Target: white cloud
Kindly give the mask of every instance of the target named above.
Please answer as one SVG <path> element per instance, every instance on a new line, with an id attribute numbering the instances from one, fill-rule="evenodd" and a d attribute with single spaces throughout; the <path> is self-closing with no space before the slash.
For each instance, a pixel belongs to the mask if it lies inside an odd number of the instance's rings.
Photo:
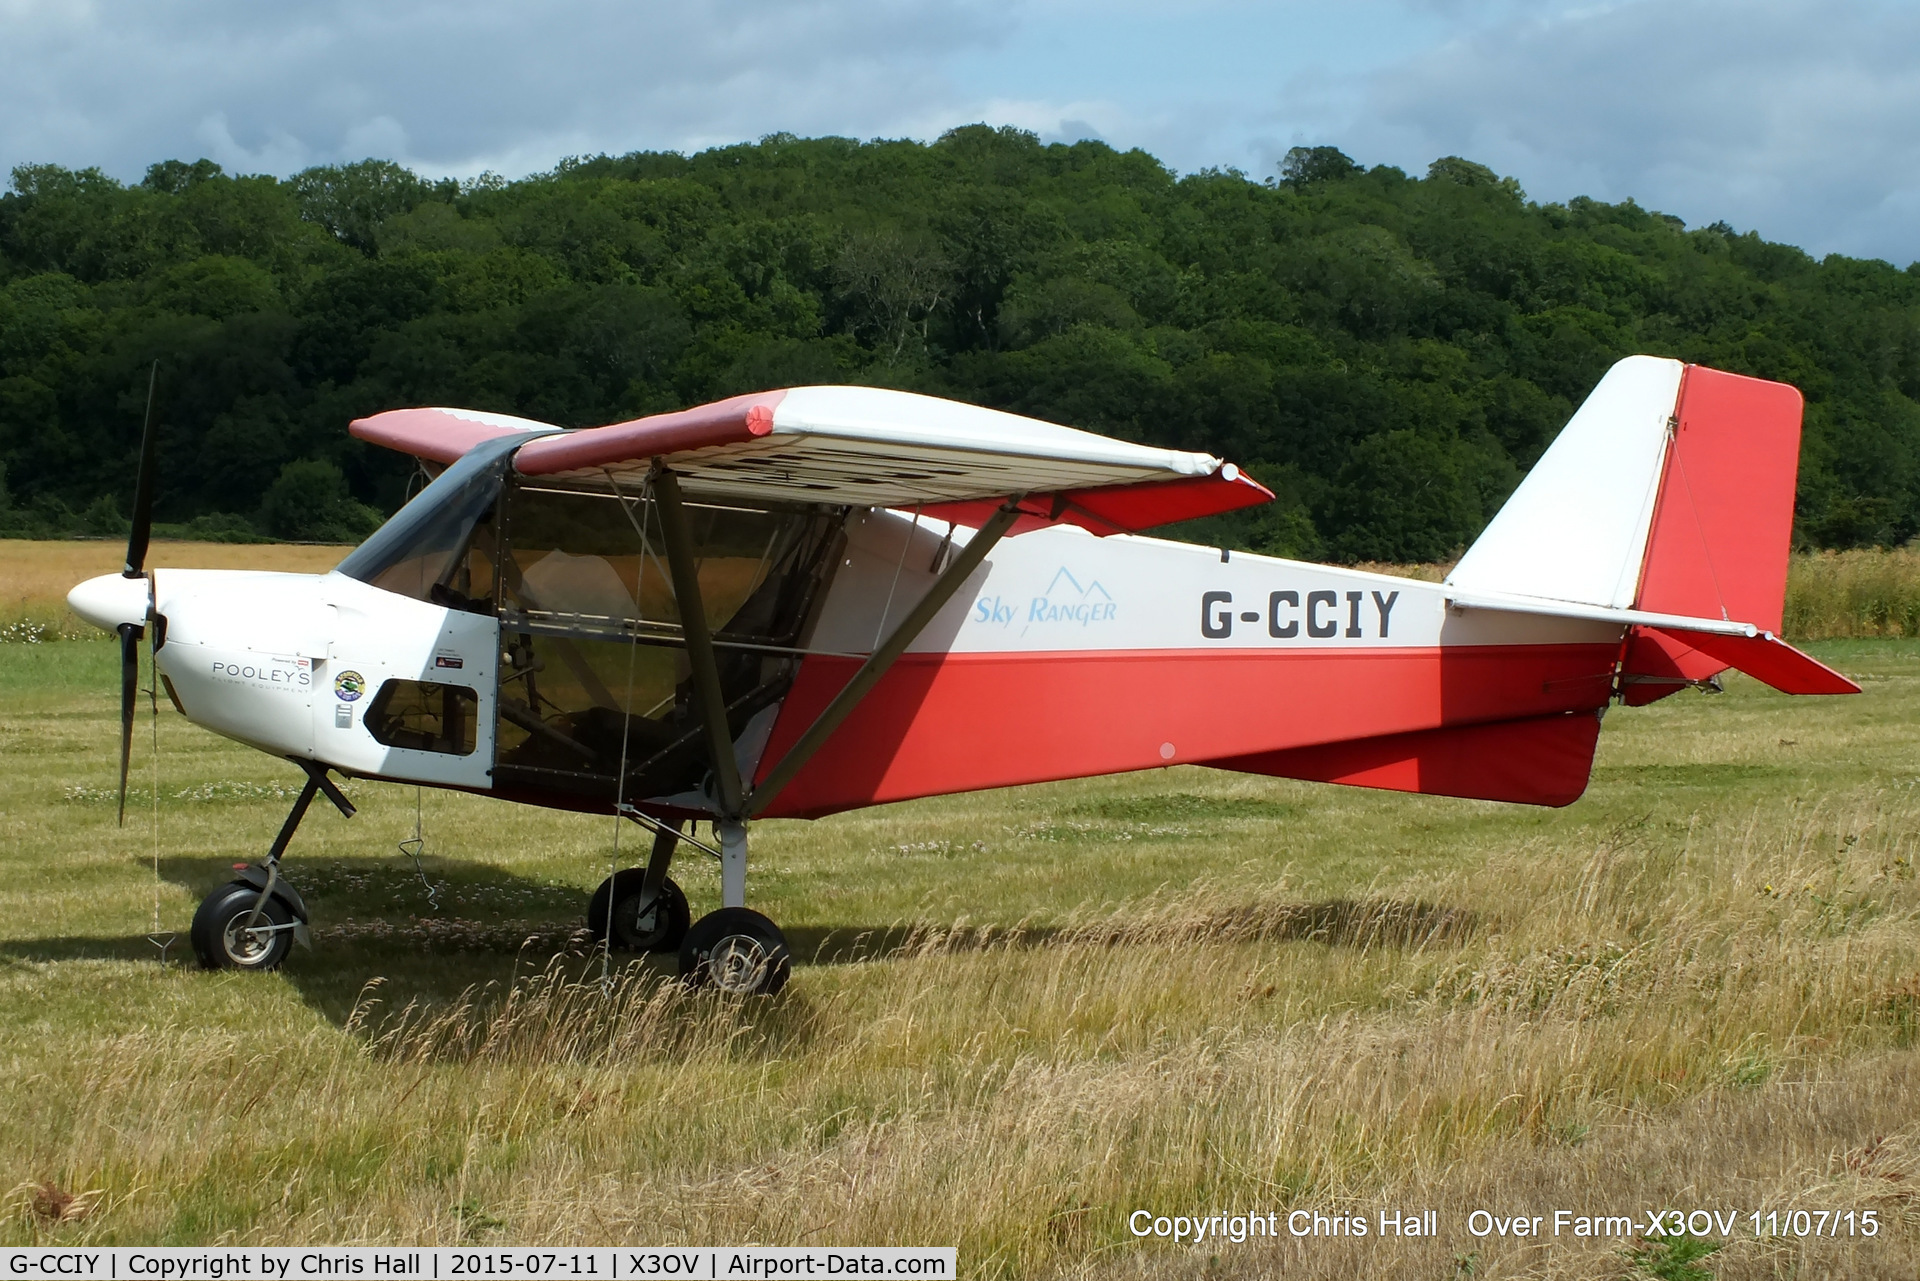
<path id="1" fill-rule="evenodd" d="M 1920 229 L 1912 222 L 1920 187 L 1920 10 L 1862 0 L 1664 0 L 1568 10 L 1548 17 L 1513 18 L 1472 32 L 1396 65 L 1339 81 L 1292 86 L 1282 115 L 1361 158 L 1396 162 L 1414 171 L 1439 154 L 1461 154 L 1518 177 L 1536 199 L 1632 198 L 1697 224 L 1721 219 L 1822 253 L 1834 251 L 1909 261 L 1920 255 Z"/>
<path id="2" fill-rule="evenodd" d="M 264 172 L 282 174 L 293 172 L 313 162 L 313 150 L 286 132 L 277 130 L 255 147 L 244 147 L 234 139 L 225 112 L 215 111 L 203 117 L 191 134 L 207 156 L 232 172 Z"/>
<path id="3" fill-rule="evenodd" d="M 957 96 L 938 69 L 957 49 L 991 47 L 1004 33 L 984 0 L 694 0 L 668 5 L 635 5 L 622 0 L 561 0 L 533 7 L 513 0 L 476 0 L 460 5 L 414 0 L 332 0 L 308 6 L 259 6 L 239 0 L 105 0 L 99 5 L 0 8 L 0 165 L 40 160 L 101 166 L 132 178 L 153 160 L 207 150 L 223 163 L 282 172 L 304 164 L 386 154 L 435 172 L 469 172 L 510 162 L 543 169 L 567 151 L 702 146 L 784 128 L 799 133 L 884 131 L 903 109 Z"/>
<path id="4" fill-rule="evenodd" d="M 1120 148 L 1140 146 L 1182 170 L 1233 164 L 1265 176 L 1291 144 L 1334 143 L 1365 162 L 1394 162 L 1417 174 L 1435 156 L 1460 153 L 1513 175 L 1538 199 L 1631 198 L 1698 223 L 1721 219 L 1811 248 L 1913 260 L 1920 246 L 1920 7 L 1889 0 L 1358 0 L 1334 7 L 1302 0 L 604 0 L 314 0 L 306 5 L 262 5 L 245 0 L 0 0 L 0 169 L 31 161 L 89 165 L 134 179 L 154 160 L 207 155 L 233 170 L 287 173 L 310 164 L 383 155 L 430 174 L 529 173 L 570 154 L 714 146 L 777 132 L 930 138 L 969 121 L 1019 124 L 1052 141 L 1097 136 Z"/>

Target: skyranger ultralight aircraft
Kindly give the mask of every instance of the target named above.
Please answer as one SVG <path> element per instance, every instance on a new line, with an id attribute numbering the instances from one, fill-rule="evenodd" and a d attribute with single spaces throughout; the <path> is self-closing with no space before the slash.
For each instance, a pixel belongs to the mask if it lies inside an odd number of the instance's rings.
<path id="1" fill-rule="evenodd" d="M 1139 530 L 1268 501 L 1270 493 L 1220 458 L 1153 448 L 916 394 L 852 387 L 797 387 L 581 431 L 463 409 L 398 409 L 352 423 L 355 436 L 414 455 L 438 477 L 328 575 L 143 569 L 151 511 L 153 440 L 147 432 L 126 571 L 82 582 L 68 597 L 75 612 L 123 638 L 122 798 L 141 638 L 176 709 L 196 723 L 294 762 L 308 780 L 265 858 L 201 903 L 191 937 L 203 965 L 272 969 L 306 933 L 308 910 L 280 873 L 281 856 L 316 793 L 352 813 L 328 774 L 453 788 L 547 807 L 625 815 L 656 832 L 650 862 L 607 878 L 589 902 L 589 925 L 614 948 L 678 952 L 683 975 L 734 992 L 773 992 L 787 980 L 791 958 L 774 922 L 747 908 L 748 824 L 924 796 L 1189 763 L 1274 776 L 1542 805 L 1565 806 L 1584 792 L 1604 709 L 1646 703 L 1735 667 L 1786 693 L 1857 693 L 1854 684 L 1779 640 L 1802 411 L 1794 388 L 1640 355 L 1615 365 L 1443 584 L 1137 537 Z M 683 841 L 720 859 L 723 906 L 695 921 L 668 869 Z M 710 821 L 718 849 L 694 838 L 695 820 Z"/>

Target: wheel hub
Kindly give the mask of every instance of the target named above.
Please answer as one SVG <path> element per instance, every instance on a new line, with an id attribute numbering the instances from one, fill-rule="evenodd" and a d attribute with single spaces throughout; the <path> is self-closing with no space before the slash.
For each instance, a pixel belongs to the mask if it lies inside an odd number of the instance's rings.
<path id="1" fill-rule="evenodd" d="M 262 913 L 259 925 L 250 927 L 247 923 L 250 913 L 235 916 L 222 933 L 226 952 L 235 964 L 245 966 L 255 964 L 265 956 L 271 947 L 276 930 L 272 923 Z"/>
<path id="2" fill-rule="evenodd" d="M 656 895 L 654 899 L 642 905 L 638 899 L 629 900 L 633 905 L 630 917 L 627 923 L 628 931 L 636 936 L 651 936 L 658 930 L 660 922 L 661 897 Z"/>
<path id="3" fill-rule="evenodd" d="M 708 957 L 707 968 L 711 983 L 720 990 L 733 994 L 751 994 L 758 991 L 768 965 L 769 953 L 762 941 L 748 935 L 736 934 L 724 937 L 715 943 Z"/>

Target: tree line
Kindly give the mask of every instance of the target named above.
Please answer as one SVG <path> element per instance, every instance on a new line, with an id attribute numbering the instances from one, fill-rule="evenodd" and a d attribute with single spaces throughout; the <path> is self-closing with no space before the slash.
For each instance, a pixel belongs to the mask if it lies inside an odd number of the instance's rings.
<path id="1" fill-rule="evenodd" d="M 764 388 L 829 382 L 883 385 L 944 395 L 1151 444 L 1208 451 L 1237 461 L 1279 495 L 1272 506 L 1207 523 L 1186 535 L 1284 555 L 1351 560 L 1442 560 L 1470 542 L 1614 359 L 1645 351 L 1797 384 L 1808 402 L 1795 531 L 1802 546 L 1894 545 L 1920 533 L 1920 267 L 1809 254 L 1718 223 L 1697 229 L 1629 202 L 1532 202 L 1514 181 L 1457 156 L 1436 160 L 1423 176 L 1357 164 L 1333 147 L 1295 148 L 1272 176 L 1211 169 L 1181 177 L 1146 153 L 972 125 L 928 143 L 777 136 L 689 155 L 653 152 L 578 158 L 523 180 L 431 181 L 385 160 L 312 168 L 289 179 L 225 173 L 211 161 L 162 161 L 129 186 L 92 169 L 19 166 L 0 210 L 0 534 L 44 536 L 123 529 L 151 363 L 158 360 L 162 471 L 158 516 L 173 532 L 212 537 L 357 538 L 406 497 L 411 464 L 347 437 L 349 419 L 386 408 L 435 403 L 500 411 L 569 426 L 601 424 Z"/>

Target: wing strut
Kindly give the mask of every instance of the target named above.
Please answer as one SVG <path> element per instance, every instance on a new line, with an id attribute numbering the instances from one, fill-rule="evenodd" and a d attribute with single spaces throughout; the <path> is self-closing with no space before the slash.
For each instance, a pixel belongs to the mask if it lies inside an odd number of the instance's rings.
<path id="1" fill-rule="evenodd" d="M 652 481 L 697 702 L 712 765 L 721 819 L 735 822 L 761 813 L 831 735 L 958 590 L 1021 515 L 1018 496 L 1011 498 L 992 515 L 934 582 L 928 591 L 751 793 L 745 794 L 733 749 L 713 639 L 704 614 L 692 537 L 676 475 L 663 467 Z"/>
<path id="2" fill-rule="evenodd" d="M 654 478 L 654 488 L 677 606 L 694 684 L 694 697 L 701 715 L 723 819 L 736 820 L 744 814 L 743 791 L 726 718 L 726 709 L 713 642 L 704 611 L 691 535 L 676 475 L 663 467 Z"/>
<path id="3" fill-rule="evenodd" d="M 1025 495 L 1011 497 L 988 519 L 885 641 L 876 648 L 861 667 L 753 791 L 747 802 L 748 818 L 763 812 L 932 620 L 1022 514 L 1018 504 Z"/>

